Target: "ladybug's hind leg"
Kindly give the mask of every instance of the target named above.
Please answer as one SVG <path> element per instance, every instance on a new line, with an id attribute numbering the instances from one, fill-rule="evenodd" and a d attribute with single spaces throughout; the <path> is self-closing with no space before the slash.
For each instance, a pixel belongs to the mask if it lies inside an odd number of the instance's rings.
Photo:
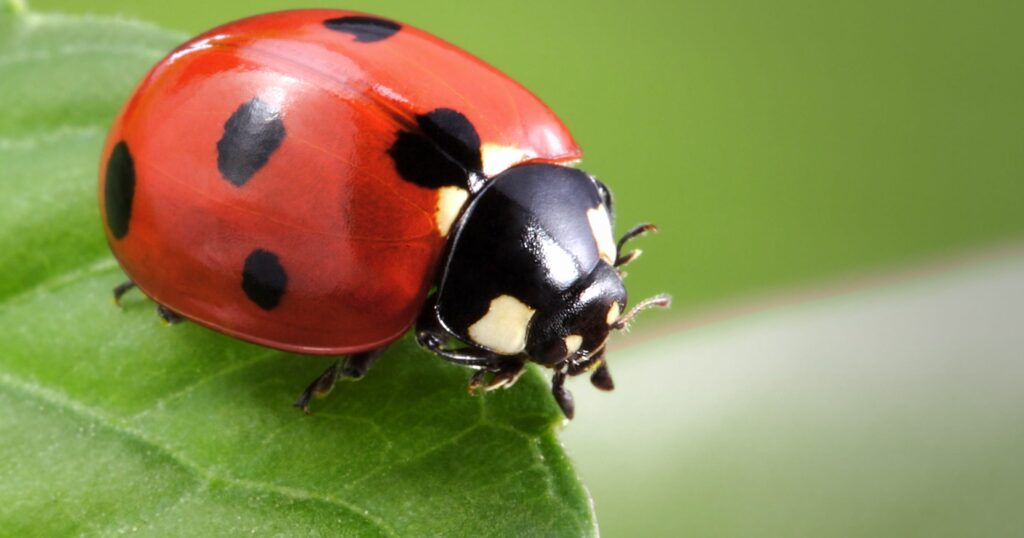
<path id="1" fill-rule="evenodd" d="M 293 405 L 310 415 L 309 404 L 313 397 L 322 398 L 329 394 L 336 384 L 339 378 L 361 379 L 382 354 L 386 347 L 382 347 L 370 351 L 351 355 L 344 359 L 340 359 L 330 366 L 305 389 Z"/>
<path id="2" fill-rule="evenodd" d="M 113 300 L 116 305 L 120 306 L 122 296 L 132 289 L 136 287 L 135 281 L 128 280 L 120 284 L 115 287 L 112 292 Z"/>
<path id="3" fill-rule="evenodd" d="M 158 303 L 156 309 L 157 315 L 166 323 L 171 325 L 186 321 L 184 317 L 170 309 Z M 130 279 L 114 287 L 112 293 L 114 302 L 117 306 L 121 306 L 121 300 L 124 295 L 131 290 L 137 287 L 136 283 Z"/>

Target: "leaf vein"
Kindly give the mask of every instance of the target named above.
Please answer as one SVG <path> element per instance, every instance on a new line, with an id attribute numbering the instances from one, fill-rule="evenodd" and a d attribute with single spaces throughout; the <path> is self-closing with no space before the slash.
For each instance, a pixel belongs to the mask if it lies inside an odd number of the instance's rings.
<path id="1" fill-rule="evenodd" d="M 104 257 L 78 266 L 74 269 L 60 273 L 49 278 L 43 279 L 6 297 L 0 297 L 0 311 L 38 294 L 56 290 L 65 286 L 71 285 L 90 277 L 108 272 L 119 266 L 114 259 L 108 256 Z"/>
<path id="2" fill-rule="evenodd" d="M 149 447 L 169 458 L 170 460 L 199 478 L 208 484 L 218 482 L 255 492 L 272 494 L 300 501 L 317 501 L 346 510 L 381 530 L 384 534 L 397 537 L 397 532 L 378 517 L 373 516 L 366 510 L 350 502 L 331 495 L 318 494 L 305 490 L 264 482 L 236 477 L 219 473 L 200 464 L 170 447 L 151 438 L 144 432 L 127 424 L 125 420 L 110 415 L 102 411 L 70 398 L 66 395 L 54 390 L 0 371 L 0 387 L 4 387 L 53 408 L 70 412 L 134 441 Z"/>
<path id="3" fill-rule="evenodd" d="M 254 355 L 240 362 L 231 363 L 225 367 L 204 376 L 200 376 L 191 382 L 168 394 L 155 401 L 150 405 L 128 418 L 129 421 L 137 421 L 154 411 L 161 409 L 168 403 L 181 398 L 193 392 L 198 388 L 212 381 L 229 375 L 255 365 L 277 355 L 283 353 L 273 349 L 268 349 L 263 352 Z"/>

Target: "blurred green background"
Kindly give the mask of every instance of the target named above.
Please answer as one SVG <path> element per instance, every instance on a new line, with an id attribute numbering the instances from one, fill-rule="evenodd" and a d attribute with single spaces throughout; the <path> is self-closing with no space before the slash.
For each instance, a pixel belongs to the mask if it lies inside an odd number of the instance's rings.
<path id="1" fill-rule="evenodd" d="M 907 345 L 908 334 L 926 341 L 959 327 L 948 318 L 901 326 L 921 311 L 885 308 L 860 318 L 834 313 L 852 306 L 843 300 L 822 305 L 821 318 L 857 325 L 822 344 L 812 314 L 782 311 L 807 333 L 783 330 L 747 349 L 701 355 L 698 348 L 706 337 L 721 345 L 762 329 L 760 317 L 697 334 L 677 330 L 709 308 L 769 292 L 901 267 L 995 244 L 1012 244 L 1024 235 L 1024 32 L 1024 4 L 1017 2 L 751 2 L 449 2 L 319 1 L 319 5 L 370 11 L 419 26 L 471 51 L 528 86 L 560 114 L 586 151 L 583 167 L 605 180 L 616 194 L 620 230 L 637 221 L 655 221 L 663 232 L 637 242 L 647 254 L 630 269 L 630 292 L 635 298 L 668 291 L 677 299 L 671 314 L 652 314 L 640 321 L 634 339 L 658 332 L 658 340 L 621 351 L 618 400 L 576 384 L 581 417 L 567 429 L 567 441 L 593 494 L 605 535 L 695 534 L 699 535 L 888 534 L 1002 534 L 1013 527 L 968 524 L 1000 516 L 1024 476 L 1014 462 L 1024 425 L 1019 399 L 986 400 L 959 415 L 938 404 L 992 393 L 990 381 L 1021 378 L 1019 369 L 1005 369 L 1024 354 L 1018 340 L 1006 340 L 1020 311 L 1007 308 L 991 320 L 1011 321 L 1001 333 L 978 330 L 945 346 Z M 122 14 L 192 34 L 242 15 L 312 5 L 284 0 L 143 2 L 124 0 L 32 0 L 33 9 Z M 709 437 L 694 433 L 693 392 L 713 391 L 718 407 L 736 410 Z M 645 393 L 643 384 L 658 376 L 691 381 Z M 787 341 L 781 359 L 762 361 L 758 352 Z M 877 399 L 877 379 L 899 379 L 903 384 Z M 976 515 L 961 527 L 943 526 L 959 509 Z M 927 308 L 966 307 L 966 293 Z M 769 387 L 743 393 L 756 378 L 773 380 Z M 876 360 L 882 353 L 898 366 L 896 374 Z M 820 379 L 837 393 L 807 389 Z M 963 363 L 980 372 L 964 384 Z M 872 382 L 833 386 L 848 376 Z M 950 449 L 966 439 L 978 442 L 972 449 Z M 992 311 L 985 301 L 969 305 L 982 313 Z M 901 289 L 880 293 L 879 301 L 905 292 Z M 879 454 L 901 456 L 877 466 Z M 907 412 L 904 397 L 921 404 Z M 654 370 L 666 356 L 679 360 Z M 982 420 L 1002 410 L 1003 421 Z M 849 487 L 823 486 L 833 479 Z M 907 434 L 907 424 L 926 425 Z M 955 477 L 972 485 L 961 491 Z M 939 282 L 921 294 L 947 287 Z"/>

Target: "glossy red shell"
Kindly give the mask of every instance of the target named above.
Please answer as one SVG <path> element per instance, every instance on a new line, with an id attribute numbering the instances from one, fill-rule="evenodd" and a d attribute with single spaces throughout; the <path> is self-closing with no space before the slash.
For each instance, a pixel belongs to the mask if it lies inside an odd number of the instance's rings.
<path id="1" fill-rule="evenodd" d="M 400 129 L 415 125 L 414 116 L 442 107 L 458 110 L 473 123 L 484 144 L 516 148 L 514 161 L 537 160 L 559 162 L 577 160 L 581 154 L 565 127 L 543 103 L 515 82 L 473 56 L 425 32 L 405 26 L 389 38 L 368 43 L 326 28 L 323 21 L 358 14 L 321 9 L 275 13 L 237 21 L 207 32 L 178 48 L 153 68 L 127 102 L 112 129 L 103 154 L 99 195 L 103 209 L 105 168 L 116 144 L 124 142 L 131 151 L 135 177 L 128 232 L 118 239 L 106 225 L 110 247 L 128 275 L 150 297 L 193 321 L 236 337 L 278 349 L 315 354 L 343 354 L 373 349 L 399 338 L 414 321 L 432 283 L 446 241 L 434 219 L 439 192 L 401 179 L 388 152 Z M 218 170 L 218 144 L 228 119 L 239 106 L 255 97 L 278 108 L 288 133 L 266 163 L 241 188 L 226 180 Z M 244 259 L 256 248 L 275 252 L 288 274 L 287 289 L 274 309 L 264 310 L 247 297 L 241 284 Z"/>

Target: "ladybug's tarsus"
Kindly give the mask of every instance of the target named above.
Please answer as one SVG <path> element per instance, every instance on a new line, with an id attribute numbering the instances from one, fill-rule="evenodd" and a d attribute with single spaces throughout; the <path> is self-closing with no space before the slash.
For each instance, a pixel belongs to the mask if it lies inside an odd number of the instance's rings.
<path id="1" fill-rule="evenodd" d="M 606 363 L 607 362 L 601 361 L 600 365 L 592 372 L 590 379 L 592 385 L 600 390 L 607 391 L 612 391 L 614 388 L 614 383 Z"/>
<path id="2" fill-rule="evenodd" d="M 311 414 L 309 404 L 313 396 L 321 398 L 327 395 L 333 388 L 336 383 L 338 375 L 338 367 L 342 361 L 336 361 L 319 376 L 301 393 L 299 397 L 293 405 L 307 414 Z"/>
<path id="3" fill-rule="evenodd" d="M 136 283 L 132 280 L 128 280 L 118 285 L 112 291 L 114 304 L 121 307 L 121 300 L 124 295 L 129 291 L 136 287 Z"/>
<path id="4" fill-rule="evenodd" d="M 558 370 L 552 378 L 552 393 L 556 401 L 560 407 L 564 415 L 571 420 L 574 416 L 574 400 L 571 392 L 564 388 L 564 384 L 566 377 L 566 372 L 563 370 Z"/>
<path id="5" fill-rule="evenodd" d="M 506 389 L 512 386 L 521 376 L 525 370 L 525 360 L 518 362 L 510 362 L 502 368 L 494 373 L 489 383 L 486 385 L 485 390 L 489 391 L 501 388 Z"/>
<path id="6" fill-rule="evenodd" d="M 505 389 L 509 388 L 515 384 L 525 371 L 525 360 L 519 361 L 512 360 L 495 369 L 483 369 L 477 370 L 471 378 L 467 388 L 468 393 L 475 396 L 477 389 L 482 387 L 486 391 L 492 391 L 500 388 Z M 485 382 L 488 374 L 492 374 L 489 380 Z"/>
<path id="7" fill-rule="evenodd" d="M 470 396 L 476 395 L 477 389 L 484 385 L 484 380 L 489 372 L 488 370 L 484 369 L 475 371 L 467 385 L 467 391 Z"/>
<path id="8" fill-rule="evenodd" d="M 343 377 L 354 379 L 361 379 L 381 356 L 386 347 L 382 347 L 370 351 L 351 355 L 345 359 L 336 361 L 311 383 L 301 394 L 293 405 L 307 414 L 311 414 L 309 404 L 313 397 L 322 398 L 329 394 L 336 384 L 338 379 Z"/>

